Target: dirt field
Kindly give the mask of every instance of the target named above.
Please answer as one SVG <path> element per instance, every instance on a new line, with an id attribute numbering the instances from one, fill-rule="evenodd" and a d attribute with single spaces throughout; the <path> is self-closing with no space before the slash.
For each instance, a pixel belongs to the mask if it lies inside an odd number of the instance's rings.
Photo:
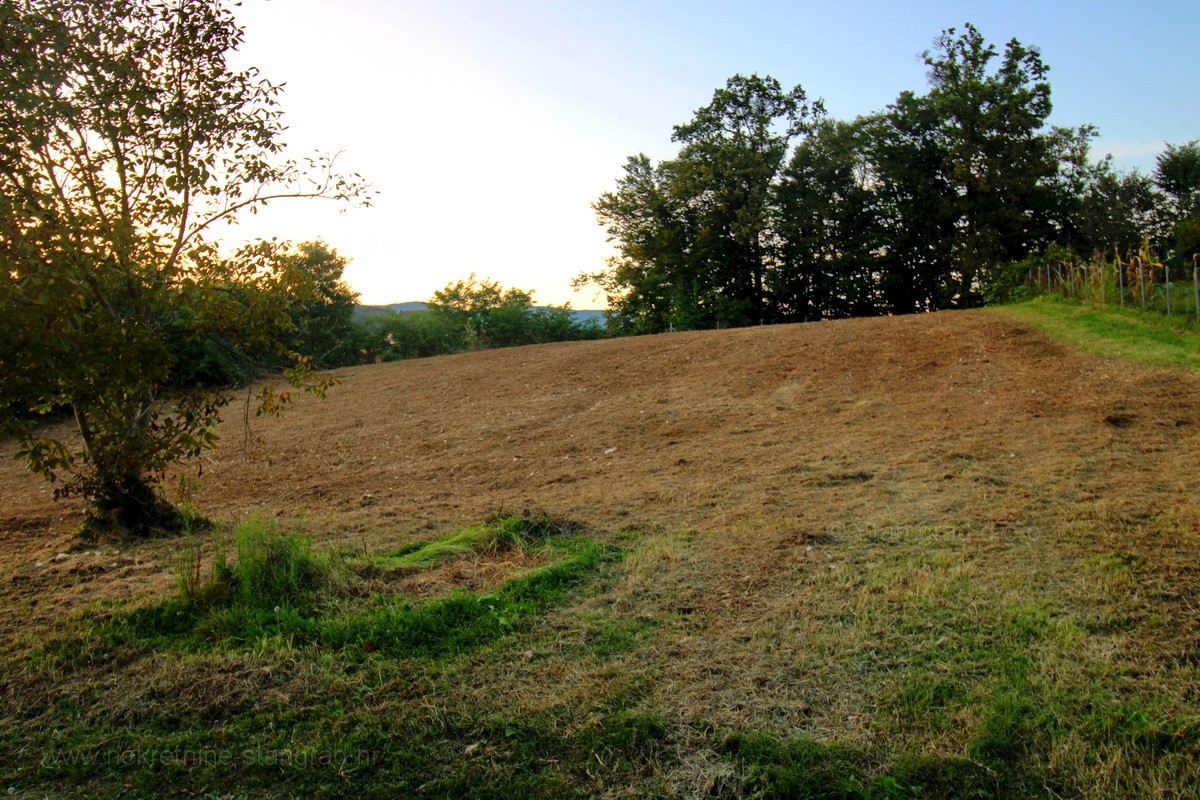
<path id="1" fill-rule="evenodd" d="M 1200 485 L 1200 377 L 1096 358 L 1062 348 L 1000 313 L 945 313 L 937 315 L 694 333 L 520 348 L 341 370 L 327 400 L 303 398 L 280 420 L 252 420 L 264 458 L 247 456 L 241 407 L 231 406 L 220 449 L 205 458 L 191 497 L 216 519 L 235 521 L 252 512 L 307 516 L 310 530 L 378 548 L 474 522 L 495 511 L 534 508 L 603 528 L 693 529 L 734 535 L 812 537 L 844 527 L 969 524 L 997 533 L 1034 526 L 1041 515 L 1139 519 L 1194 505 Z M 51 487 L 22 470 L 6 444 L 0 464 L 0 579 L 6 616 L 28 613 L 29 588 L 36 586 L 44 604 L 150 591 L 163 580 L 163 545 L 118 545 L 71 553 L 78 507 L 51 499 Z"/>

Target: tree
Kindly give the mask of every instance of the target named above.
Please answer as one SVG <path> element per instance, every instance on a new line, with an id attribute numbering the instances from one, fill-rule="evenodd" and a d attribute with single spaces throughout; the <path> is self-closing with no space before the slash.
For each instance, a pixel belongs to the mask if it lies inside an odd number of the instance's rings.
<path id="1" fill-rule="evenodd" d="M 435 293 L 428 307 L 434 316 L 441 319 L 461 337 L 461 349 L 500 347 L 528 343 L 524 340 L 528 326 L 527 318 L 532 311 L 532 293 L 513 288 L 505 290 L 498 282 L 486 279 L 480 280 L 472 273 L 468 278 L 450 284 Z"/>
<path id="2" fill-rule="evenodd" d="M 279 197 L 316 197 L 369 201 L 362 179 L 337 175 L 331 156 L 283 161 L 278 86 L 260 78 L 255 70 L 232 71 L 225 56 L 242 42 L 242 31 L 221 0 L 0 0 L 0 248 L 6 267 L 0 274 L 0 402 L 5 432 L 18 435 L 21 455 L 33 470 L 60 484 L 56 496 L 81 495 L 93 524 L 142 532 L 173 522 L 174 512 L 157 491 L 167 468 L 214 445 L 214 425 L 228 397 L 213 389 L 165 393 L 186 344 L 217 336 L 245 351 L 272 349 L 292 365 L 287 374 L 296 385 L 321 390 L 308 358 L 286 346 L 295 325 L 290 309 L 321 294 L 285 244 L 260 241 L 224 258 L 210 239 L 216 226 Z M 80 444 L 38 432 L 36 417 L 57 409 L 69 409 L 77 425 Z M 265 389 L 258 410 L 275 413 L 290 395 Z"/>
<path id="3" fill-rule="evenodd" d="M 1114 249 L 1124 254 L 1135 254 L 1145 239 L 1161 240 L 1163 231 L 1161 215 L 1162 195 L 1155 191 L 1151 178 L 1136 170 L 1122 173 L 1113 169 L 1110 157 L 1089 168 L 1088 178 L 1077 196 L 1076 236 L 1066 240 L 1080 254 L 1098 254 L 1111 255 Z"/>
<path id="4" fill-rule="evenodd" d="M 1084 242 L 1154 224 L 1145 209 L 1146 187 L 1135 178 L 1109 180 L 1086 161 L 1092 127 L 1060 128 L 1046 124 L 1051 110 L 1048 70 L 1038 51 L 1012 38 L 1000 52 L 971 24 L 944 30 L 923 57 L 931 86 L 924 96 L 907 90 L 883 111 L 847 123 L 826 119 L 820 102 L 809 103 L 800 86 L 786 92 L 772 77 L 735 76 L 673 136 L 682 146 L 676 157 L 654 165 L 644 154 L 629 159 L 614 191 L 603 194 L 593 208 L 619 250 L 604 272 L 579 278 L 599 283 L 608 294 L 621 331 L 642 332 L 883 313 L 910 313 L 981 304 L 984 287 L 1009 264 L 1056 243 Z M 1102 197 L 1118 198 L 1131 215 L 1118 220 L 1102 218 Z"/>
<path id="5" fill-rule="evenodd" d="M 225 267 L 216 270 L 207 293 L 227 299 L 220 318 L 208 320 L 196 313 L 214 302 L 200 297 L 189 303 L 176 303 L 181 312 L 173 328 L 175 359 L 169 385 L 179 388 L 242 386 L 270 372 L 289 367 L 290 353 L 307 354 L 314 368 L 328 368 L 362 363 L 362 345 L 352 321 L 358 296 L 341 278 L 347 260 L 322 242 L 305 242 L 295 247 L 285 243 L 260 244 L 253 249 L 266 251 L 261 270 L 249 275 L 239 275 Z M 248 327 L 266 320 L 271 324 L 270 332 L 247 339 Z M 255 309 L 256 320 L 244 318 L 248 309 Z M 229 323 L 233 318 L 240 318 L 236 326 Z"/>
<path id="6" fill-rule="evenodd" d="M 1177 219 L 1184 219 L 1200 211 L 1200 141 L 1194 140 L 1181 145 L 1166 144 L 1166 151 L 1157 157 L 1154 179 L 1156 184 L 1172 198 Z"/>
<path id="7" fill-rule="evenodd" d="M 642 333 L 678 328 L 698 328 L 759 323 L 772 320 L 774 306 L 767 295 L 776 261 L 773 239 L 771 193 L 792 142 L 821 111 L 819 103 L 809 104 L 801 86 L 786 91 L 773 77 L 735 75 L 714 93 L 711 103 L 697 110 L 690 122 L 674 128 L 673 140 L 682 144 L 677 157 L 654 165 L 643 153 L 628 159 L 615 191 L 603 194 L 593 206 L 620 252 L 601 273 L 580 276 L 578 283 L 595 282 L 607 291 L 619 330 Z"/>
<path id="8" fill-rule="evenodd" d="M 596 331 L 593 327 L 574 322 L 569 304 L 561 307 L 543 307 L 533 306 L 533 292 L 514 288 L 504 289 L 497 281 L 477 278 L 473 272 L 467 279 L 455 282 L 436 292 L 429 304 L 429 313 L 453 334 L 447 345 L 447 351 L 518 346 L 550 342 L 594 338 Z"/>
<path id="9" fill-rule="evenodd" d="M 1193 257 L 1200 249 L 1200 141 L 1194 140 L 1181 145 L 1167 144 L 1165 152 L 1157 156 L 1154 183 L 1167 194 L 1170 200 L 1165 209 L 1165 215 L 1170 231 L 1163 239 L 1170 239 L 1170 254 L 1177 264 L 1186 265 L 1193 263 Z"/>
<path id="10" fill-rule="evenodd" d="M 696 238 L 694 216 L 674 191 L 676 164 L 670 160 L 654 166 L 645 154 L 628 158 L 615 191 L 603 193 L 593 206 L 599 221 L 606 227 L 610 240 L 617 243 L 620 255 L 608 258 L 607 270 L 579 276 L 575 282 L 576 288 L 592 281 L 606 292 L 613 327 L 619 332 L 636 334 L 662 332 L 672 328 L 704 327 L 701 321 L 711 300 L 707 288 L 689 256 Z"/>
<path id="11" fill-rule="evenodd" d="M 939 118 L 935 110 L 912 92 L 905 92 L 884 112 L 861 120 L 863 145 L 880 239 L 877 254 L 878 291 L 883 309 L 888 313 L 901 314 L 935 310 L 948 305 L 949 283 L 953 268 L 951 245 L 956 227 L 954 204 L 956 193 L 947 173 L 947 153 L 937 134 Z"/>
<path id="12" fill-rule="evenodd" d="M 948 234 L 948 271 L 941 276 L 942 290 L 933 305 L 974 305 L 980 301 L 979 288 L 987 270 L 1044 246 L 1053 238 L 1054 182 L 1059 170 L 1059 133 L 1045 127 L 1051 106 L 1047 69 L 1038 51 L 1011 39 L 1001 56 L 973 25 L 967 23 L 962 30 L 946 29 L 922 56 L 929 69 L 930 91 L 920 98 L 907 91 L 888 111 L 891 131 L 882 131 L 883 136 L 900 136 L 901 142 L 883 146 L 893 156 L 907 150 L 926 164 L 916 173 L 911 164 L 891 158 L 880 163 L 883 182 L 916 181 L 917 191 L 906 191 L 922 215 L 933 213 L 943 234 Z M 922 225 L 910 216 L 905 223 L 915 228 Z"/>
<path id="13" fill-rule="evenodd" d="M 294 346 L 295 351 L 310 355 L 316 368 L 329 368 L 358 363 L 358 354 L 353 351 L 353 316 L 359 295 L 341 278 L 348 261 L 324 243 L 317 241 L 300 244 L 289 266 L 303 274 L 307 297 L 293 304 L 291 311 L 294 325 L 298 333 Z"/>
<path id="14" fill-rule="evenodd" d="M 676 190 L 696 213 L 698 228 L 694 258 L 705 266 L 702 272 L 719 297 L 717 323 L 728 325 L 759 324 L 773 316 L 766 292 L 774 262 L 770 229 L 772 191 L 793 139 L 808 128 L 809 118 L 823 114 L 820 102 L 810 105 L 801 86 L 786 91 L 774 77 L 735 75 L 714 93 L 711 103 L 697 110 L 691 122 L 676 127 L 672 139 L 684 145 L 678 157 Z"/>
<path id="15" fill-rule="evenodd" d="M 799 143 L 773 192 L 774 220 L 772 224 L 777 237 L 778 264 L 771 277 L 770 289 L 780 320 L 803 321 L 879 313 L 875 274 L 875 253 L 880 241 L 878 217 L 861 140 L 863 125 L 824 119 L 815 124 L 809 136 Z"/>

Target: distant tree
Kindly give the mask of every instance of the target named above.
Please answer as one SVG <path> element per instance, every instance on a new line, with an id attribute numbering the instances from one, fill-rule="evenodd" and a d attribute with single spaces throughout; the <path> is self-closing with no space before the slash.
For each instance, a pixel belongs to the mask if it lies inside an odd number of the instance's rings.
<path id="1" fill-rule="evenodd" d="M 287 346 L 297 305 L 321 303 L 319 283 L 293 262 L 286 246 L 263 241 L 222 257 L 206 237 L 214 226 L 281 197 L 324 197 L 350 201 L 368 199 L 361 179 L 336 175 L 331 157 L 281 162 L 279 87 L 257 77 L 255 70 L 231 71 L 225 57 L 242 42 L 242 31 L 221 0 L 0 0 L 0 249 L 5 267 L 0 273 L 0 426 L 20 441 L 20 454 L 34 471 L 60 483 L 56 495 L 84 498 L 91 525 L 145 532 L 178 520 L 157 489 L 168 467 L 214 445 L 214 426 L 227 397 L 216 390 L 167 392 L 180 354 L 203 338 L 221 338 L 242 351 L 273 350 L 292 365 L 286 374 L 295 384 L 319 391 L 325 384 L 313 374 L 311 358 Z M 69 408 L 77 424 L 80 442 L 45 434 L 28 416 Z M 259 410 L 276 413 L 290 395 L 267 388 L 260 396 Z"/>
<path id="2" fill-rule="evenodd" d="M 694 213 L 697 227 L 692 258 L 703 266 L 699 271 L 719 299 L 716 322 L 725 325 L 758 324 L 772 320 L 773 310 L 767 296 L 769 277 L 775 266 L 772 238 L 772 191 L 794 138 L 807 129 L 810 119 L 823 112 L 820 102 L 810 105 L 801 86 L 786 90 L 773 77 L 735 75 L 716 91 L 710 104 L 697 110 L 691 122 L 676 127 L 672 139 L 683 144 L 677 162 L 674 190 Z"/>
<path id="3" fill-rule="evenodd" d="M 599 221 L 606 227 L 610 240 L 616 243 L 620 254 L 608 259 L 607 270 L 580 275 L 575 282 L 576 287 L 595 282 L 605 291 L 612 314 L 611 323 L 617 332 L 635 334 L 661 332 L 673 327 L 701 327 L 706 308 L 712 303 L 714 292 L 689 256 L 697 235 L 692 212 L 674 190 L 676 163 L 670 161 L 655 165 L 642 153 L 628 159 L 614 191 L 604 193 L 593 206 Z"/>
<path id="4" fill-rule="evenodd" d="M 369 353 L 387 361 L 447 354 L 473 350 L 595 338 L 603 332 L 597 325 L 577 322 L 569 306 L 555 307 L 533 306 L 533 292 L 519 289 L 506 289 L 494 280 L 477 278 L 473 272 L 468 278 L 451 283 L 435 293 L 423 311 L 392 312 L 367 319 L 357 327 Z"/>
<path id="5" fill-rule="evenodd" d="M 353 330 L 353 315 L 359 296 L 343 279 L 343 273 L 348 261 L 324 243 L 319 241 L 300 244 L 296 252 L 287 256 L 287 268 L 299 271 L 306 281 L 307 297 L 296 301 L 291 310 L 294 325 L 297 332 L 294 349 L 298 352 L 310 355 L 317 368 L 339 367 L 358 362 L 362 355 L 354 351 Z"/>
<path id="6" fill-rule="evenodd" d="M 950 305 L 954 289 L 950 285 L 953 268 L 953 243 L 957 225 L 954 203 L 958 196 L 947 170 L 949 163 L 947 151 L 937 132 L 941 120 L 935 109 L 911 92 L 905 92 L 884 112 L 861 120 L 863 146 L 878 224 L 877 279 L 881 308 L 889 313 L 902 314 L 933 310 Z"/>
<path id="7" fill-rule="evenodd" d="M 370 357 L 389 361 L 428 357 L 457 352 L 462 348 L 463 331 L 444 318 L 428 310 L 392 312 L 371 317 L 359 323 L 359 337 L 364 343 Z"/>
<path id="8" fill-rule="evenodd" d="M 358 295 L 341 278 L 347 260 L 321 242 L 307 242 L 294 247 L 289 244 L 271 242 L 251 247 L 264 266 L 253 275 L 241 275 L 236 269 L 217 274 L 208 290 L 232 303 L 235 309 L 226 308 L 211 324 L 198 312 L 205 301 L 180 303 L 180 312 L 172 327 L 176 351 L 170 384 L 178 388 L 239 386 L 289 366 L 292 353 L 306 354 L 314 368 L 330 368 L 363 362 L 365 343 L 361 342 L 352 321 Z M 260 316 L 274 304 L 274 334 L 244 345 L 246 321 L 232 327 L 228 322 L 240 314 L 236 309 L 256 308 Z"/>
<path id="9" fill-rule="evenodd" d="M 528 318 L 532 311 L 533 293 L 513 288 L 505 289 L 496 281 L 477 278 L 473 272 L 468 278 L 450 284 L 435 293 L 428 307 L 432 314 L 442 319 L 459 332 L 464 349 L 508 346 L 529 343 L 523 340 L 529 327 Z"/>
<path id="10" fill-rule="evenodd" d="M 932 117 L 925 135 L 943 162 L 931 172 L 944 185 L 937 187 L 939 216 L 950 218 L 950 270 L 939 305 L 974 305 L 981 301 L 979 285 L 987 270 L 1049 244 L 1054 235 L 1054 182 L 1059 170 L 1059 134 L 1045 124 L 1051 110 L 1049 72 L 1038 51 L 1011 39 L 1001 55 L 971 23 L 961 30 L 949 28 L 937 38 L 934 49 L 923 54 L 932 88 L 921 98 L 905 98 L 893 108 L 893 115 L 928 112 Z"/>
<path id="11" fill-rule="evenodd" d="M 603 193 L 593 207 L 619 252 L 603 271 L 579 277 L 606 290 L 619 331 L 638 332 L 883 313 L 909 313 L 982 304 L 989 282 L 1011 280 L 1010 265 L 1055 244 L 1078 249 L 1120 246 L 1161 228 L 1155 193 L 1139 175 L 1120 176 L 1089 161 L 1088 146 L 1095 129 L 1050 126 L 1051 90 L 1041 53 L 1013 38 L 1000 50 L 969 24 L 944 30 L 923 57 L 930 83 L 925 95 L 906 90 L 884 110 L 847 123 L 826 119 L 820 103 L 810 103 L 799 87 L 787 92 L 772 77 L 734 76 L 689 123 L 675 127 L 676 157 L 655 164 L 643 154 L 629 159 L 614 191 Z M 1186 146 L 1167 155 L 1172 187 L 1189 187 Z"/>
<path id="12" fill-rule="evenodd" d="M 1087 181 L 1078 195 L 1077 237 L 1065 240 L 1078 252 L 1085 255 L 1093 253 L 1111 254 L 1114 249 L 1122 253 L 1135 253 L 1147 237 L 1160 242 L 1165 232 L 1162 211 L 1162 196 L 1156 191 L 1150 177 L 1136 170 L 1120 173 L 1113 168 L 1109 157 L 1092 167 Z"/>

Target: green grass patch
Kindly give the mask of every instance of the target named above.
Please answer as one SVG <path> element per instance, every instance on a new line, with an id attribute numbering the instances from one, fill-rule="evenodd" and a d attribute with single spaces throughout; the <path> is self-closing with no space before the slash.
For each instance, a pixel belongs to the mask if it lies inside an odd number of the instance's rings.
<path id="1" fill-rule="evenodd" d="M 579 535 L 583 531 L 578 525 L 542 515 L 527 515 L 518 516 L 504 515 L 494 517 L 485 524 L 463 528 L 451 535 L 423 543 L 413 543 L 388 554 L 371 559 L 372 564 L 379 569 L 403 571 L 420 571 L 454 559 L 495 554 L 513 549 L 524 549 L 557 537 Z"/>
<path id="2" fill-rule="evenodd" d="M 177 596 L 150 607 L 111 617 L 97 627 L 97 634 L 114 646 L 138 642 L 156 649 L 200 650 L 206 647 L 240 648 L 316 646 L 341 650 L 363 657 L 374 654 L 408 657 L 433 657 L 462 653 L 527 626 L 546 609 L 562 600 L 571 587 L 620 555 L 618 549 L 574 533 L 578 528 L 543 518 L 503 516 L 400 553 L 350 563 L 316 551 L 299 531 L 284 532 L 268 521 L 253 517 L 235 531 L 233 560 L 218 551 L 209 577 L 203 581 L 189 560 Z M 408 571 L 432 567 L 452 558 L 491 554 L 511 547 L 536 548 L 550 554 L 552 563 L 509 579 L 492 592 L 480 593 L 454 589 L 448 596 L 417 602 L 398 594 L 376 593 L 367 597 L 353 591 L 357 572 Z M 64 657 L 75 646 L 68 643 Z"/>
<path id="3" fill-rule="evenodd" d="M 1154 366 L 1179 367 L 1189 369 L 1200 369 L 1200 329 L 1192 318 L 1167 317 L 1127 308 L 1086 304 L 1048 296 L 1002 308 L 1003 312 L 1031 325 L 1047 335 L 1082 350 L 1106 356 L 1127 359 Z"/>
<path id="4" fill-rule="evenodd" d="M 1011 784 L 988 763 L 957 756 L 914 756 L 906 753 L 881 773 L 866 750 L 841 744 L 824 744 L 801 737 L 783 738 L 758 732 L 732 735 L 726 739 L 724 750 L 745 775 L 747 786 L 755 797 L 803 800 L 898 800 L 912 798 L 997 798 L 1038 796 L 1036 791 L 1026 794 L 1024 784 Z"/>

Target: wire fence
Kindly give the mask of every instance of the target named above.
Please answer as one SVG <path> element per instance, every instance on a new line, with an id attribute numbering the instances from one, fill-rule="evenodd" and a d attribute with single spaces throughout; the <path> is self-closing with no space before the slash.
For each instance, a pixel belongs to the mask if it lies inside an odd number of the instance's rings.
<path id="1" fill-rule="evenodd" d="M 1171 316 L 1189 317 L 1200 321 L 1200 252 L 1193 255 L 1191 269 L 1175 267 L 1141 255 L 1124 260 L 1094 258 L 1088 261 L 1065 259 L 1029 269 L 1026 283 L 1038 293 L 1057 294 L 1072 299 L 1107 305 L 1118 305 Z"/>

